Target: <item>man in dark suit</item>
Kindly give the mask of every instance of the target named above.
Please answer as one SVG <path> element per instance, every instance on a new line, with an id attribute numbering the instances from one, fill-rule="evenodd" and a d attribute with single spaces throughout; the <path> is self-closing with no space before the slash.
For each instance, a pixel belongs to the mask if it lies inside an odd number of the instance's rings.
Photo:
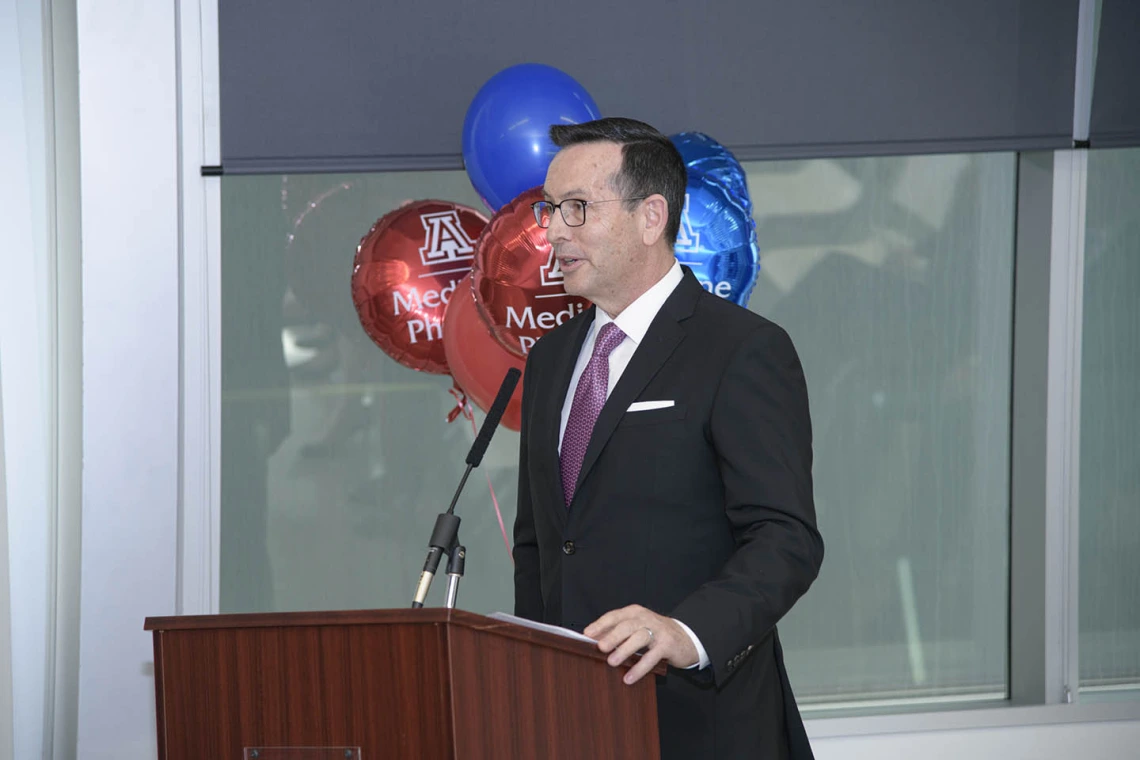
<path id="1" fill-rule="evenodd" d="M 528 354 L 523 393 L 518 511 L 514 531 L 516 615 L 576 629 L 597 640 L 613 666 L 622 666 L 637 650 L 645 653 L 623 678 L 633 684 L 662 660 L 671 667 L 657 685 L 662 758 L 811 758 L 811 752 L 785 673 L 776 624 L 813 582 L 822 560 L 823 544 L 815 525 L 811 475 L 811 433 L 805 381 L 794 347 L 781 327 L 707 292 L 673 256 L 687 181 L 683 160 L 668 139 L 648 125 L 625 118 L 551 128 L 551 138 L 561 150 L 552 161 L 535 215 L 553 246 L 569 293 L 590 299 L 595 306 L 543 337 Z"/>

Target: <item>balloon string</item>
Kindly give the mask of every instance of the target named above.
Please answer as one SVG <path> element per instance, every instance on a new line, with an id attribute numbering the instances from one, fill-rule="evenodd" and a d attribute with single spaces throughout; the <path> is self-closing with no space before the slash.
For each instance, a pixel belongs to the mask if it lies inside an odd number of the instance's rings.
<path id="1" fill-rule="evenodd" d="M 453 387 L 448 391 L 456 400 L 456 407 L 449 412 L 447 416 L 448 423 L 453 422 L 460 414 L 470 421 L 474 436 L 478 434 L 471 405 L 465 393 L 457 387 Z M 513 564 L 513 557 L 499 503 L 488 473 L 485 472 L 488 488 L 500 528 L 506 551 Z"/>
<path id="2" fill-rule="evenodd" d="M 456 406 L 448 413 L 446 418 L 448 423 L 452 423 L 461 414 L 474 424 L 474 417 L 470 404 L 464 391 L 455 386 L 449 389 L 449 391 L 456 401 Z"/>

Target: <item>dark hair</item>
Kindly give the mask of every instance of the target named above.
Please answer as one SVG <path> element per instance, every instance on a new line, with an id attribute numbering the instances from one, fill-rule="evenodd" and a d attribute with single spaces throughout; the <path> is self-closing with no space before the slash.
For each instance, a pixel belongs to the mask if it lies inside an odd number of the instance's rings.
<path id="1" fill-rule="evenodd" d="M 630 118 L 610 117 L 579 124 L 567 125 L 553 125 L 550 129 L 550 137 L 555 146 L 562 148 L 578 144 L 597 142 L 613 142 L 622 146 L 622 166 L 613 179 L 615 191 L 622 197 L 637 197 L 660 194 L 667 200 L 668 216 L 665 235 L 671 245 L 675 244 L 680 225 L 687 183 L 687 174 L 684 162 L 678 150 L 668 138 L 652 126 Z M 623 204 L 629 209 L 634 207 L 634 202 Z"/>

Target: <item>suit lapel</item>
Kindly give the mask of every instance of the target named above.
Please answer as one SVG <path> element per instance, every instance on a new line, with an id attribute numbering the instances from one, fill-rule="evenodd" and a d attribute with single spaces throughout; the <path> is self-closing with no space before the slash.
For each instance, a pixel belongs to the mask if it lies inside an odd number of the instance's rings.
<path id="1" fill-rule="evenodd" d="M 697 299 L 704 290 L 686 266 L 683 279 L 661 308 L 599 414 L 586 450 L 576 486 L 577 490 L 597 460 L 626 410 L 663 366 L 686 335 L 679 323 L 693 313 Z"/>
<path id="2" fill-rule="evenodd" d="M 595 306 L 576 317 L 577 324 L 562 345 L 558 347 L 553 358 L 552 376 L 555 385 L 550 389 L 549 403 L 542 405 L 545 410 L 543 451 L 546 458 L 545 469 L 552 474 L 547 487 L 556 522 L 561 530 L 565 528 L 567 513 L 561 479 L 561 469 L 559 453 L 561 417 L 563 407 L 577 359 L 595 316 Z"/>

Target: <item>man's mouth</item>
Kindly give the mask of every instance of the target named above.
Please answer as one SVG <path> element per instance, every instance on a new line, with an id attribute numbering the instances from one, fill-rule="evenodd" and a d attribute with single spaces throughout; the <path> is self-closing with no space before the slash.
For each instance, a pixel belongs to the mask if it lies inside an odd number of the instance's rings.
<path id="1" fill-rule="evenodd" d="M 570 272 L 575 270 L 581 264 L 582 260 L 577 258 L 569 257 L 559 257 L 558 259 L 560 268 L 564 272 Z"/>

